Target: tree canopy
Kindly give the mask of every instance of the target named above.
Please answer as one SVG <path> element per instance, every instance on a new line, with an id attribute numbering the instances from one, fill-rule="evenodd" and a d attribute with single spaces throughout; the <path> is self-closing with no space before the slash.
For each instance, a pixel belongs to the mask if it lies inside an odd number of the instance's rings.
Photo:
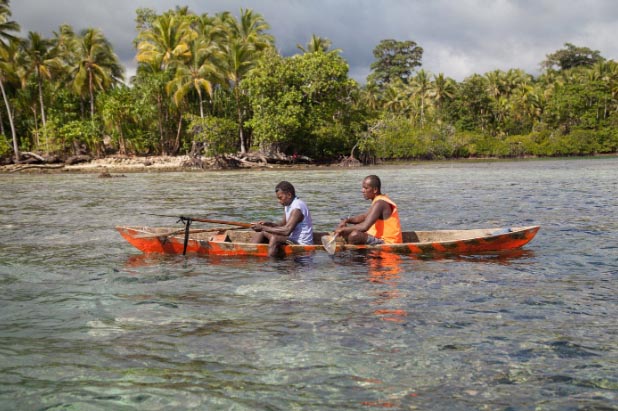
<path id="1" fill-rule="evenodd" d="M 547 55 L 544 74 L 536 77 L 516 68 L 474 74 L 459 82 L 442 73 L 433 73 L 422 67 L 423 48 L 411 40 L 383 39 L 373 50 L 375 58 L 365 86 L 349 78 L 349 68 L 341 49 L 334 49 L 331 41 L 314 33 L 297 54 L 283 57 L 277 49 L 267 21 L 256 11 L 240 8 L 239 13 L 195 14 L 186 6 L 159 13 L 149 9 L 137 9 L 135 46 L 138 65 L 135 76 L 125 80 L 122 66 L 104 32 L 90 27 L 77 32 L 69 25 L 61 25 L 49 39 L 33 31 L 20 38 L 18 23 L 12 20 L 8 0 L 0 0 L 0 91 L 3 99 L 0 114 L 0 161 L 20 161 L 22 152 L 37 152 L 53 158 L 87 154 L 93 156 L 171 154 L 211 155 L 242 154 L 255 150 L 310 156 L 318 161 L 330 161 L 356 154 L 364 161 L 383 159 L 576 155 L 618 152 L 618 63 L 603 58 L 598 51 L 565 43 L 565 48 Z"/>
<path id="2" fill-rule="evenodd" d="M 314 156 L 321 156 L 336 135 L 338 126 L 345 127 L 345 113 L 351 91 L 356 87 L 356 83 L 348 77 L 348 64 L 335 52 L 324 53 L 320 51 L 284 58 L 273 52 L 264 55 L 256 68 L 246 79 L 245 86 L 253 113 L 252 119 L 247 123 L 253 131 L 254 143 L 263 149 L 305 153 Z"/>
<path id="3" fill-rule="evenodd" d="M 590 67 L 599 62 L 604 60 L 599 51 L 590 49 L 586 47 L 578 47 L 570 43 L 564 43 L 565 48 L 559 50 L 546 56 L 546 60 L 542 61 L 542 66 L 547 69 L 567 70 L 577 67 Z"/>
<path id="4" fill-rule="evenodd" d="M 367 80 L 381 86 L 396 80 L 400 80 L 407 83 L 416 67 L 420 67 L 424 49 L 415 42 L 410 40 L 402 41 L 387 39 L 380 42 L 373 50 L 373 54 L 376 60 L 371 66 L 372 72 Z"/>

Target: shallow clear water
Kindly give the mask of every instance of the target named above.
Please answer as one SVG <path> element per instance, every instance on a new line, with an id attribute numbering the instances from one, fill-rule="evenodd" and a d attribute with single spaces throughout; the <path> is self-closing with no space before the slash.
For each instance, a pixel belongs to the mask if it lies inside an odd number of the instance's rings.
<path id="1" fill-rule="evenodd" d="M 433 410 L 618 410 L 618 285 L 618 158 L 593 159 L 498 162 L 425 163 L 379 168 L 143 174 L 127 174 L 125 178 L 100 179 L 95 175 L 0 175 L 0 409 L 151 410 L 189 409 L 254 410 L 362 410 L 383 408 Z M 219 258 L 143 255 L 119 237 L 114 225 L 175 225 L 175 219 L 142 214 L 207 214 L 213 218 L 248 221 L 282 217 L 272 189 L 280 179 L 290 180 L 311 209 L 317 229 L 332 230 L 340 217 L 364 211 L 368 206 L 360 194 L 360 179 L 371 172 L 381 176 L 385 190 L 398 204 L 405 229 L 438 229 L 541 224 L 537 237 L 520 251 L 502 255 L 431 259 L 405 257 L 375 258 L 345 252 L 331 257 L 322 252 L 308 259 Z"/>

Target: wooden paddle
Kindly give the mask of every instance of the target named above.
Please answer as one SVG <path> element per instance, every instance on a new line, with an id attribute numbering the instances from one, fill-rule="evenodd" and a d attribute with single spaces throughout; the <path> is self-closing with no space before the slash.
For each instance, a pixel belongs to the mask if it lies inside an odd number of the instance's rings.
<path id="1" fill-rule="evenodd" d="M 182 216 L 179 218 L 184 219 L 189 219 L 193 221 L 201 222 L 218 224 L 231 225 L 246 228 L 251 228 L 252 224 L 251 223 L 232 221 L 213 219 L 212 219 L 193 217 Z"/>
<path id="2" fill-rule="evenodd" d="M 334 255 L 336 251 L 336 242 L 337 234 L 333 235 L 332 233 L 330 234 L 321 236 L 321 240 L 325 250 L 327 251 L 329 255 Z"/>
<path id="3" fill-rule="evenodd" d="M 147 234 L 137 235 L 133 238 L 145 239 L 146 238 L 167 237 L 175 235 L 184 233 L 186 229 L 182 228 L 182 229 L 164 233 L 151 233 Z M 228 228 L 221 228 L 201 229 L 189 230 L 190 234 L 196 233 L 222 231 L 226 230 Z"/>
<path id="4" fill-rule="evenodd" d="M 199 222 L 211 223 L 218 224 L 231 225 L 244 228 L 250 228 L 254 224 L 250 223 L 233 221 L 214 219 L 203 218 L 190 216 L 166 215 L 147 213 L 142 213 L 144 214 L 157 216 L 162 217 L 171 217 L 178 218 L 182 221 L 187 221 L 189 220 Z"/>

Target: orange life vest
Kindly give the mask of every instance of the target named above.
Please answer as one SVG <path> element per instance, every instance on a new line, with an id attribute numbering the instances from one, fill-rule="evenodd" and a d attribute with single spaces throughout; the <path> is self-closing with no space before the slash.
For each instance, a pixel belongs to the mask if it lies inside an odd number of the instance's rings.
<path id="1" fill-rule="evenodd" d="M 403 243 L 401 225 L 399 217 L 397 205 L 385 195 L 378 195 L 373 199 L 372 204 L 379 200 L 383 200 L 390 204 L 392 209 L 391 216 L 385 220 L 378 219 L 374 225 L 370 227 L 367 233 L 377 238 L 383 239 L 385 243 L 393 244 L 394 243 Z"/>

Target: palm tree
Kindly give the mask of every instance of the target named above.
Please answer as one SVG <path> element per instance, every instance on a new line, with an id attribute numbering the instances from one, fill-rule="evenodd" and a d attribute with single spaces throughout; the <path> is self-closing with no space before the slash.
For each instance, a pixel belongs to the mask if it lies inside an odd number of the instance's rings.
<path id="1" fill-rule="evenodd" d="M 595 80 L 598 80 L 604 83 L 610 96 L 610 104 L 614 106 L 614 110 L 618 105 L 618 63 L 612 60 L 607 60 L 595 64 L 592 69 L 591 72 Z M 610 107 L 606 107 L 605 112 L 605 117 L 613 109 Z"/>
<path id="2" fill-rule="evenodd" d="M 429 95 L 433 101 L 436 108 L 440 111 L 445 103 L 452 100 L 455 96 L 457 89 L 457 85 L 455 81 L 451 78 L 445 77 L 443 73 L 438 73 L 440 74 L 434 76 L 434 80 Z"/>
<path id="3" fill-rule="evenodd" d="M 230 15 L 225 13 L 223 15 L 227 16 L 228 27 L 231 31 L 234 38 L 240 39 L 244 43 L 249 44 L 256 50 L 261 51 L 273 46 L 274 42 L 274 38 L 265 32 L 270 29 L 270 25 L 265 20 L 261 14 L 255 13 L 250 9 L 244 9 L 240 8 L 240 19 L 238 20 L 232 19 Z"/>
<path id="4" fill-rule="evenodd" d="M 502 94 L 504 89 L 504 72 L 498 70 L 494 70 L 494 71 L 486 73 L 485 77 L 487 81 L 487 94 L 496 102 Z"/>
<path id="5" fill-rule="evenodd" d="M 102 101 L 101 116 L 105 127 L 112 135 L 117 132 L 119 151 L 120 154 L 126 154 L 127 150 L 127 144 L 125 136 L 124 128 L 132 123 L 132 108 L 134 103 L 132 97 L 131 90 L 126 86 L 122 85 L 103 95 Z"/>
<path id="6" fill-rule="evenodd" d="M 415 99 L 419 102 L 420 120 L 420 125 L 421 129 L 424 125 L 424 123 L 426 108 L 427 104 L 426 103 L 430 93 L 432 87 L 430 79 L 430 73 L 421 68 L 411 80 L 409 84 L 409 88 L 411 92 L 411 98 Z"/>
<path id="7" fill-rule="evenodd" d="M 173 94 L 174 101 L 178 107 L 182 99 L 192 90 L 196 91 L 199 99 L 200 117 L 204 118 L 204 110 L 203 105 L 204 101 L 202 91 L 206 91 L 212 103 L 215 84 L 222 82 L 224 75 L 220 66 L 223 57 L 217 40 L 222 38 L 224 31 L 220 26 L 216 25 L 215 19 L 205 14 L 196 18 L 193 24 L 193 28 L 199 36 L 189 43 L 189 58 L 181 60 L 177 60 L 171 65 L 175 70 L 174 77 L 166 86 L 168 94 Z"/>
<path id="8" fill-rule="evenodd" d="M 495 107 L 495 118 L 497 123 L 496 126 L 496 131 L 503 133 L 508 134 L 506 127 L 506 119 L 508 118 L 508 114 L 512 111 L 512 105 L 509 99 L 501 95 L 496 102 Z"/>
<path id="9" fill-rule="evenodd" d="M 74 69 L 74 78 L 73 87 L 76 93 L 83 98 L 88 97 L 90 102 L 90 108 L 91 118 L 94 118 L 94 113 L 95 91 L 106 91 L 123 80 L 123 70 L 110 44 L 99 29 L 89 28 L 82 33 L 78 41 L 77 56 L 77 65 Z"/>
<path id="10" fill-rule="evenodd" d="M 190 44 L 199 34 L 191 28 L 191 23 L 194 19 L 193 16 L 183 15 L 177 15 L 172 12 L 168 13 L 158 16 L 153 20 L 152 25 L 138 34 L 137 55 L 137 61 L 142 65 L 142 69 L 147 71 L 155 78 L 163 78 L 168 76 L 165 70 L 178 62 L 187 61 L 191 56 Z M 164 89 L 160 89 L 157 96 L 157 107 L 159 111 L 158 121 L 161 152 L 166 152 L 164 119 L 167 117 L 164 109 L 165 101 Z"/>
<path id="11" fill-rule="evenodd" d="M 229 43 L 224 46 L 225 54 L 226 57 L 223 63 L 226 77 L 229 85 L 233 92 L 236 103 L 237 119 L 239 126 L 240 152 L 245 154 L 246 150 L 246 144 L 243 131 L 243 108 L 241 104 L 241 89 L 239 85 L 244 77 L 254 66 L 256 61 L 255 50 L 249 45 L 239 40 L 234 39 Z"/>
<path id="12" fill-rule="evenodd" d="M 370 110 L 375 111 L 379 109 L 379 102 L 380 104 L 379 97 L 380 99 L 379 93 L 379 89 L 375 83 L 369 83 L 361 89 L 360 96 L 360 102 L 366 106 Z"/>
<path id="13" fill-rule="evenodd" d="M 166 86 L 166 90 L 169 95 L 173 95 L 174 102 L 179 109 L 182 105 L 182 103 L 189 92 L 193 90 L 197 92 L 199 101 L 200 117 L 204 119 L 204 100 L 203 91 L 205 91 L 209 97 L 209 101 L 212 102 L 214 86 L 217 76 L 219 72 L 217 67 L 214 63 L 214 56 L 217 51 L 212 44 L 209 45 L 205 40 L 200 38 L 194 41 L 190 44 L 191 56 L 189 63 L 178 62 L 171 66 L 175 68 L 174 77 Z M 180 110 L 176 141 L 174 145 L 174 152 L 180 147 L 180 137 L 182 114 Z"/>
<path id="14" fill-rule="evenodd" d="M 394 114 L 408 114 L 410 107 L 410 97 L 409 90 L 405 85 L 401 79 L 396 79 L 386 84 L 384 91 L 383 100 L 384 109 Z M 375 83 L 369 83 L 376 87 Z"/>
<path id="15" fill-rule="evenodd" d="M 77 65 L 77 57 L 78 39 L 73 29 L 70 25 L 64 24 L 60 26 L 58 31 L 54 32 L 53 43 L 53 49 L 52 53 L 62 62 L 63 70 L 61 72 L 62 79 L 58 82 L 62 86 L 71 83 L 70 70 Z"/>
<path id="16" fill-rule="evenodd" d="M 15 67 L 13 63 L 15 54 L 18 46 L 17 38 L 10 32 L 19 32 L 20 28 L 19 24 L 14 21 L 10 20 L 12 14 L 9 7 L 9 0 L 0 0 L 0 86 L 10 124 L 12 135 L 15 162 L 19 162 L 19 148 L 11 109 L 4 86 L 4 82 L 8 80 L 14 73 Z"/>
<path id="17" fill-rule="evenodd" d="M 137 61 L 141 63 L 146 63 L 151 65 L 155 62 L 159 64 L 159 70 L 163 70 L 175 61 L 189 58 L 190 54 L 189 43 L 197 37 L 197 33 L 191 29 L 189 18 L 168 13 L 157 17 L 154 21 L 151 29 L 143 31 L 138 34 Z"/>
<path id="18" fill-rule="evenodd" d="M 273 37 L 265 33 L 270 27 L 261 15 L 250 10 L 241 10 L 240 21 L 235 20 L 228 12 L 219 14 L 218 18 L 222 25 L 227 28 L 228 36 L 222 47 L 226 57 L 223 63 L 224 72 L 229 86 L 233 91 L 237 107 L 237 119 L 239 127 L 240 153 L 246 153 L 246 143 L 243 131 L 243 108 L 241 104 L 241 93 L 240 84 L 243 78 L 253 69 L 256 64 L 261 52 L 273 46 L 274 42 Z"/>
<path id="19" fill-rule="evenodd" d="M 536 85 L 524 85 L 519 93 L 523 99 L 524 110 L 530 119 L 532 128 L 534 128 L 536 124 L 540 122 L 542 118 L 546 103 L 544 94 L 542 89 Z"/>
<path id="20" fill-rule="evenodd" d="M 13 115 L 5 87 L 6 82 L 12 82 L 19 83 L 18 72 L 18 67 L 16 59 L 20 45 L 18 40 L 14 40 L 5 45 L 0 45 L 0 89 L 6 109 L 11 131 L 15 161 L 16 163 L 19 162 L 19 149 L 16 131 L 14 123 Z"/>
<path id="21" fill-rule="evenodd" d="M 324 52 L 328 52 L 332 44 L 331 40 L 313 34 L 310 40 L 304 48 L 301 44 L 297 44 L 297 48 L 306 53 L 318 52 L 319 51 Z M 335 51 L 340 51 L 340 49 L 336 49 Z"/>
<path id="22" fill-rule="evenodd" d="M 53 40 L 42 38 L 39 33 L 34 32 L 30 32 L 24 46 L 24 55 L 29 73 L 34 74 L 37 86 L 39 99 L 39 104 L 43 128 L 46 128 L 46 120 L 43 93 L 43 80 L 51 80 L 53 71 L 59 69 L 61 65 L 61 61 L 53 54 Z"/>
<path id="23" fill-rule="evenodd" d="M 192 89 L 197 92 L 199 101 L 200 117 L 204 118 L 204 100 L 202 92 L 205 91 L 212 100 L 213 86 L 217 73 L 217 68 L 213 62 L 213 50 L 209 49 L 204 41 L 199 40 L 194 42 L 190 45 L 191 53 L 191 59 L 189 64 L 177 64 L 173 80 L 168 83 L 167 88 L 168 95 L 173 93 L 174 102 L 178 105 Z"/>
<path id="24" fill-rule="evenodd" d="M 212 17 L 206 13 L 196 18 L 192 23 L 192 27 L 203 40 L 218 47 L 220 43 L 224 42 L 228 35 L 228 31 L 227 28 L 219 16 Z"/>
<path id="25" fill-rule="evenodd" d="M 13 41 L 17 39 L 17 37 L 10 33 L 12 32 L 20 32 L 20 26 L 17 22 L 10 20 L 12 14 L 9 7 L 9 0 L 0 0 L 0 46 L 7 46 L 9 42 Z"/>

